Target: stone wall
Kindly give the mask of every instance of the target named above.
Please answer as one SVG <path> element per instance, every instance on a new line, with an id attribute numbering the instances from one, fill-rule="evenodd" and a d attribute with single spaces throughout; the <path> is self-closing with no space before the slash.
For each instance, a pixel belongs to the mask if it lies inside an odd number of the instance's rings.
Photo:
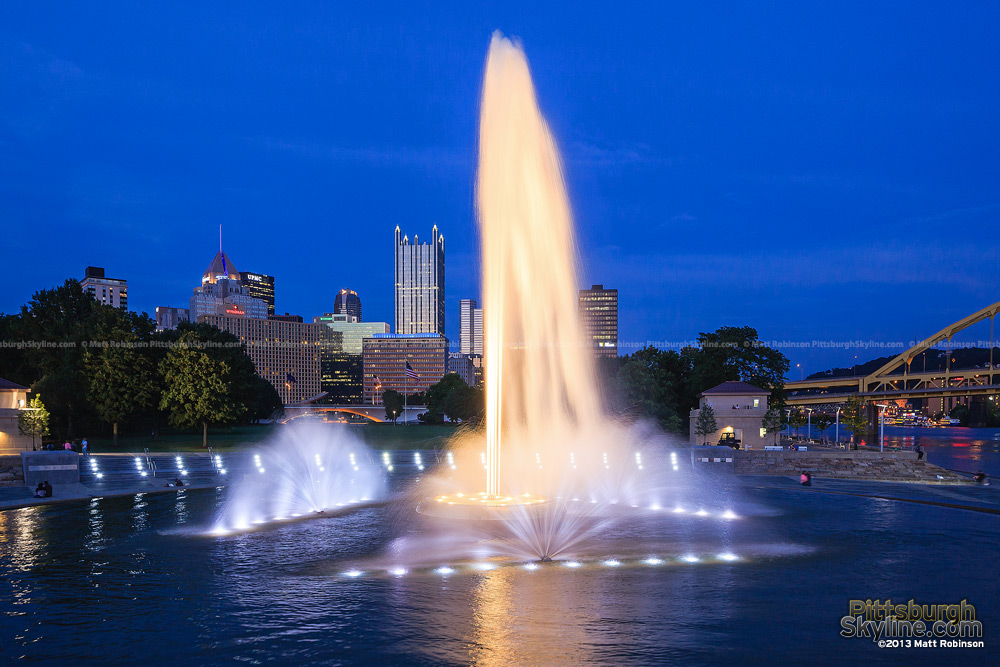
<path id="1" fill-rule="evenodd" d="M 797 452 L 781 451 L 735 451 L 734 472 L 741 475 L 796 475 L 807 472 L 816 477 L 836 478 L 878 481 L 892 481 L 949 484 L 967 484 L 972 482 L 967 478 L 918 459 L 914 451 L 887 452 L 855 451 L 846 450 Z"/>
<path id="2" fill-rule="evenodd" d="M 0 487 L 9 486 L 23 486 L 24 484 L 22 460 L 20 454 L 12 455 L 0 456 Z"/>

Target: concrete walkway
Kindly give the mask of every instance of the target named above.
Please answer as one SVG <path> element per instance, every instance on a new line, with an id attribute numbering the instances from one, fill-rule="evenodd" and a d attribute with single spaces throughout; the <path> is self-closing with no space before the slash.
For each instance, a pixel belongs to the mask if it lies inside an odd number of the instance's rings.
<path id="1" fill-rule="evenodd" d="M 25 507 L 83 500 L 94 498 L 133 495 L 139 493 L 165 493 L 188 489 L 197 489 L 214 488 L 226 485 L 223 479 L 207 481 L 195 480 L 182 487 L 168 485 L 166 480 L 159 480 L 111 483 L 98 482 L 92 485 L 74 484 L 54 485 L 52 498 L 34 498 L 34 489 L 23 486 L 9 487 L 0 487 L 0 510 L 13 509 Z"/>

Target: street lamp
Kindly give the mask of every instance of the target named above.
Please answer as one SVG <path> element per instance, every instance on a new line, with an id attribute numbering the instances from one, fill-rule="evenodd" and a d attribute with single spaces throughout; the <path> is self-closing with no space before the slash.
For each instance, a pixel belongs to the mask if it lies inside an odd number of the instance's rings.
<path id="1" fill-rule="evenodd" d="M 811 414 L 813 410 L 812 408 L 806 408 L 808 414 L 807 417 L 807 440 L 812 443 L 811 436 Z"/>
<path id="2" fill-rule="evenodd" d="M 884 418 L 885 410 L 889 407 L 888 404 L 876 404 L 876 407 L 880 407 L 880 452 L 884 452 Z"/>
<path id="3" fill-rule="evenodd" d="M 838 406 L 836 410 L 835 433 L 835 441 L 839 447 L 839 416 L 842 408 Z"/>
<path id="4" fill-rule="evenodd" d="M 803 371 L 800 363 L 797 363 L 796 366 L 800 371 L 800 381 L 804 379 L 804 371 Z"/>

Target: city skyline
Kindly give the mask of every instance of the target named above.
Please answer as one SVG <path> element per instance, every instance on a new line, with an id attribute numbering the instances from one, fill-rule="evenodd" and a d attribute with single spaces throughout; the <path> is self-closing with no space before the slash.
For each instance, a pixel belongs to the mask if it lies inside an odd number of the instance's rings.
<path id="1" fill-rule="evenodd" d="M 449 235 L 447 331 L 458 332 L 458 299 L 479 296 L 478 253 L 473 196 L 476 114 L 484 48 L 494 28 L 519 36 L 530 50 L 540 98 L 562 152 L 580 241 L 580 288 L 599 282 L 619 288 L 621 354 L 644 342 L 681 343 L 723 325 L 753 325 L 765 341 L 908 342 L 997 300 L 999 244 L 987 233 L 1000 204 L 994 155 L 1000 138 L 992 120 L 998 101 L 995 45 L 984 32 L 997 21 L 996 7 L 958 8 L 939 17 L 929 3 L 910 7 L 904 31 L 895 8 L 846 7 L 832 13 L 791 4 L 770 9 L 737 7 L 722 16 L 705 8 L 649 8 L 645 19 L 627 9 L 596 28 L 540 8 L 531 17 L 513 6 L 490 12 L 436 12 L 420 21 L 405 7 L 384 30 L 369 34 L 343 27 L 364 24 L 364 10 L 346 9 L 297 18 L 281 35 L 264 37 L 276 18 L 266 9 L 250 9 L 237 30 L 227 12 L 212 7 L 160 17 L 147 9 L 68 8 L 59 23 L 34 6 L 0 10 L 0 76 L 14 103 L 1 111 L 4 187 L 0 195 L 12 279 L 0 300 L 0 312 L 14 312 L 38 290 L 78 276 L 81 267 L 94 264 L 130 281 L 130 308 L 153 314 L 156 306 L 181 306 L 223 222 L 229 251 L 245 266 L 279 277 L 278 309 L 308 316 L 332 310 L 336 288 L 349 284 L 366 299 L 366 319 L 393 322 L 389 261 L 379 249 L 396 223 L 421 230 L 435 223 Z M 836 347 L 782 348 L 807 374 L 901 351 Z M 199 47 L 179 58 L 131 57 L 167 31 Z M 92 32 L 75 31 L 85 15 Z M 319 229 L 321 242 L 301 242 Z"/>

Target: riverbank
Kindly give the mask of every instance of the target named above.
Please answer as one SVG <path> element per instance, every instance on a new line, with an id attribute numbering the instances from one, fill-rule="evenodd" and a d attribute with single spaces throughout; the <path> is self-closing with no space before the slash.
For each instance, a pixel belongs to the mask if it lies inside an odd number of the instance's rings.
<path id="1" fill-rule="evenodd" d="M 220 479 L 215 481 L 196 481 L 181 487 L 171 485 L 164 480 L 142 481 L 112 484 L 87 485 L 76 483 L 54 486 L 54 496 L 49 498 L 35 498 L 33 488 L 11 486 L 0 488 L 0 511 L 28 507 L 75 502 L 97 498 L 124 496 L 152 493 L 174 493 L 185 490 L 219 488 L 227 485 L 225 480 Z"/>
<path id="2" fill-rule="evenodd" d="M 931 464 L 918 457 L 915 451 L 879 452 L 875 451 L 827 450 L 793 451 L 783 450 L 779 451 L 737 451 L 733 453 L 733 472 L 737 475 L 762 475 L 797 476 L 806 473 L 816 478 L 849 479 L 882 482 L 896 482 L 949 485 L 971 485 L 975 484 L 968 476 Z"/>

